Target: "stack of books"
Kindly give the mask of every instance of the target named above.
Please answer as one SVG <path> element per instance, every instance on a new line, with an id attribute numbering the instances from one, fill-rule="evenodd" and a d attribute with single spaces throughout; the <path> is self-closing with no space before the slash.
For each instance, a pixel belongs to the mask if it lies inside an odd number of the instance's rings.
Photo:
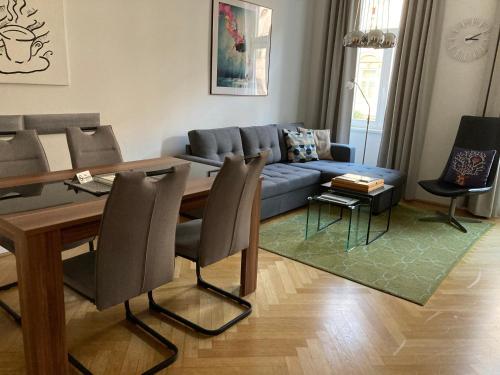
<path id="1" fill-rule="evenodd" d="M 353 190 L 363 192 L 370 192 L 383 187 L 384 185 L 384 180 L 377 178 L 373 178 L 365 176 L 352 174 L 344 174 L 346 175 L 339 176 L 332 179 L 331 186 L 343 189 Z"/>

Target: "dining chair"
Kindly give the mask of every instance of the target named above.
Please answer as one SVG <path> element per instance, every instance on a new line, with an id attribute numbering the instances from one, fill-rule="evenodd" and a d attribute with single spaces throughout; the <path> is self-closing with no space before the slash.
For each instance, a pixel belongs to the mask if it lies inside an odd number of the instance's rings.
<path id="1" fill-rule="evenodd" d="M 149 177 L 143 172 L 125 172 L 117 175 L 105 207 L 99 233 L 97 251 L 74 257 L 63 262 L 64 280 L 66 285 L 96 305 L 99 311 L 124 303 L 126 320 L 136 325 L 156 339 L 173 353 L 168 357 L 144 373 L 149 374 L 156 373 L 175 361 L 177 354 L 176 346 L 133 314 L 129 305 L 129 300 L 165 284 L 173 280 L 175 257 L 175 231 L 181 200 L 183 195 L 190 166 L 182 165 L 171 168 L 165 176 L 159 180 Z M 79 370 L 84 366 L 74 359 L 70 360 Z"/>
<path id="2" fill-rule="evenodd" d="M 66 135 L 73 169 L 87 168 L 102 165 L 109 165 L 123 162 L 121 151 L 111 126 L 99 126 L 92 130 L 92 132 L 88 132 L 83 129 L 76 127 L 70 127 L 66 128 Z"/>
<path id="3" fill-rule="evenodd" d="M 43 147 L 41 143 L 36 130 L 23 130 L 14 132 L 0 140 L 0 178 L 15 177 L 19 176 L 40 174 L 50 172 L 48 161 Z M 88 242 L 90 251 L 94 251 L 93 242 L 93 238 L 89 238 L 77 242 L 65 245 L 63 250 L 68 250 L 79 246 Z M 16 322 L 20 323 L 21 318 L 18 313 L 0 299 L 0 307 L 4 309 Z M 14 243 L 10 240 L 4 237 L 0 236 L 0 245 L 11 253 L 15 253 Z M 0 286 L 0 291 L 4 291 L 17 286 L 17 281 L 6 285 Z"/>
<path id="4" fill-rule="evenodd" d="M 176 229 L 175 254 L 196 263 L 197 286 L 209 290 L 238 304 L 243 308 L 243 312 L 233 319 L 216 329 L 207 329 L 161 306 L 154 300 L 153 291 L 148 292 L 150 310 L 163 314 L 205 335 L 218 335 L 251 314 L 252 308 L 251 304 L 245 300 L 203 280 L 201 273 L 201 268 L 208 266 L 248 248 L 249 242 L 252 208 L 256 190 L 260 181 L 260 175 L 269 152 L 265 152 L 247 161 L 240 155 L 225 158 L 224 164 L 216 177 L 210 192 L 202 219 L 194 220 L 178 224 Z"/>
<path id="5" fill-rule="evenodd" d="M 452 167 L 453 155 L 453 150 L 441 175 L 438 179 L 419 181 L 419 185 L 425 190 L 431 194 L 443 197 L 450 198 L 450 203 L 447 214 L 440 211 L 436 212 L 437 216 L 421 218 L 420 221 L 431 222 L 440 222 L 449 224 L 462 232 L 467 233 L 467 228 L 460 222 L 469 223 L 480 223 L 481 221 L 477 219 L 465 217 L 459 217 L 455 215 L 457 203 L 457 198 L 474 195 L 484 194 L 492 191 L 495 183 L 499 167 L 500 145 L 500 118 L 493 117 L 463 116 L 460 123 L 458 132 L 454 143 L 454 147 L 471 150 L 480 151 L 497 150 L 485 185 L 481 187 L 472 187 L 462 186 L 445 181 L 445 177 L 448 171 Z M 470 167 L 473 171 L 473 164 L 462 163 L 463 168 Z"/>

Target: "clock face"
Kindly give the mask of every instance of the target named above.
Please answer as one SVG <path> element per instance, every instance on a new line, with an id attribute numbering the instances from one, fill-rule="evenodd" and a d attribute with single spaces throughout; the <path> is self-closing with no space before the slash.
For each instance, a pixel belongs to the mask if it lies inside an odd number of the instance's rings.
<path id="1" fill-rule="evenodd" d="M 447 37 L 447 49 L 451 56 L 457 60 L 463 62 L 469 62 L 481 57 L 487 53 L 489 42 L 489 34 L 490 28 L 487 22 L 479 18 L 469 18 L 460 22 L 451 29 Z"/>

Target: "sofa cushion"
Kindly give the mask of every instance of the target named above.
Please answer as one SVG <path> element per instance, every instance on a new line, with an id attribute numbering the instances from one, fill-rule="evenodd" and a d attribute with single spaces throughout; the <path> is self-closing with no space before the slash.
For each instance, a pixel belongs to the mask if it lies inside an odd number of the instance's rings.
<path id="1" fill-rule="evenodd" d="M 253 156 L 265 151 L 271 151 L 266 161 L 266 165 L 281 161 L 281 152 L 279 143 L 277 125 L 267 125 L 265 126 L 256 126 L 240 128 L 241 139 L 245 156 Z"/>
<path id="2" fill-rule="evenodd" d="M 299 168 L 316 170 L 321 172 L 321 178 L 322 182 L 326 182 L 337 176 L 349 173 L 368 176 L 370 177 L 383 178 L 385 183 L 398 187 L 404 184 L 406 178 L 403 172 L 395 170 L 369 166 L 354 163 L 350 163 L 322 160 L 300 164 L 292 164 Z"/>
<path id="3" fill-rule="evenodd" d="M 305 125 L 302 123 L 290 123 L 288 124 L 277 124 L 277 127 L 279 143 L 281 152 L 281 161 L 286 162 L 288 158 L 287 151 L 286 136 L 285 138 L 284 131 L 282 130 L 294 131 L 298 131 L 298 127 L 302 127 Z"/>
<path id="4" fill-rule="evenodd" d="M 307 186 L 319 184 L 321 175 L 320 171 L 299 168 L 294 165 L 283 163 L 273 163 L 265 166 L 262 173 L 263 178 L 262 193 L 262 197 L 263 199 L 287 193 Z"/>
<path id="5" fill-rule="evenodd" d="M 211 129 L 197 130 L 191 130 L 188 133 L 192 154 L 196 156 L 212 160 L 223 161 L 226 156 L 243 155 L 243 148 L 239 128 L 235 127 L 230 127 L 226 128 Z"/>

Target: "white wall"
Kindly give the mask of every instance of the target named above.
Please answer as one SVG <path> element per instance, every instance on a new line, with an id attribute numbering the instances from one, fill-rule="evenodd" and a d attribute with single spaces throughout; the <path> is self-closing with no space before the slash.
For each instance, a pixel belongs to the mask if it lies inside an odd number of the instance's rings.
<path id="1" fill-rule="evenodd" d="M 443 25 L 443 36 L 438 59 L 435 83 L 432 96 L 432 104 L 430 110 L 426 137 L 420 169 L 420 179 L 430 179 L 437 178 L 441 173 L 447 161 L 457 132 L 460 119 L 462 115 L 475 115 L 476 113 L 486 67 L 487 57 L 468 63 L 460 63 L 449 56 L 445 46 L 446 36 L 451 27 L 463 19 L 474 17 L 480 17 L 492 21 L 499 0 L 446 0 L 446 7 Z M 416 198 L 444 203 L 448 201 L 436 197 L 418 189 Z"/>
<path id="2" fill-rule="evenodd" d="M 261 125 L 269 123 L 303 120 L 305 109 L 305 89 L 309 62 L 308 43 L 309 27 L 314 19 L 309 0 L 260 0 L 260 4 L 273 8 L 273 24 L 269 97 L 238 97 L 209 95 L 210 46 L 211 40 L 211 0 L 85 0 L 65 0 L 65 8 L 71 82 L 70 86 L 0 85 L 0 114 L 100 112 L 103 124 L 112 124 L 126 160 L 132 160 L 182 152 L 189 129 L 242 125 Z M 43 136 L 52 169 L 68 168 L 70 164 L 64 135 Z"/>

